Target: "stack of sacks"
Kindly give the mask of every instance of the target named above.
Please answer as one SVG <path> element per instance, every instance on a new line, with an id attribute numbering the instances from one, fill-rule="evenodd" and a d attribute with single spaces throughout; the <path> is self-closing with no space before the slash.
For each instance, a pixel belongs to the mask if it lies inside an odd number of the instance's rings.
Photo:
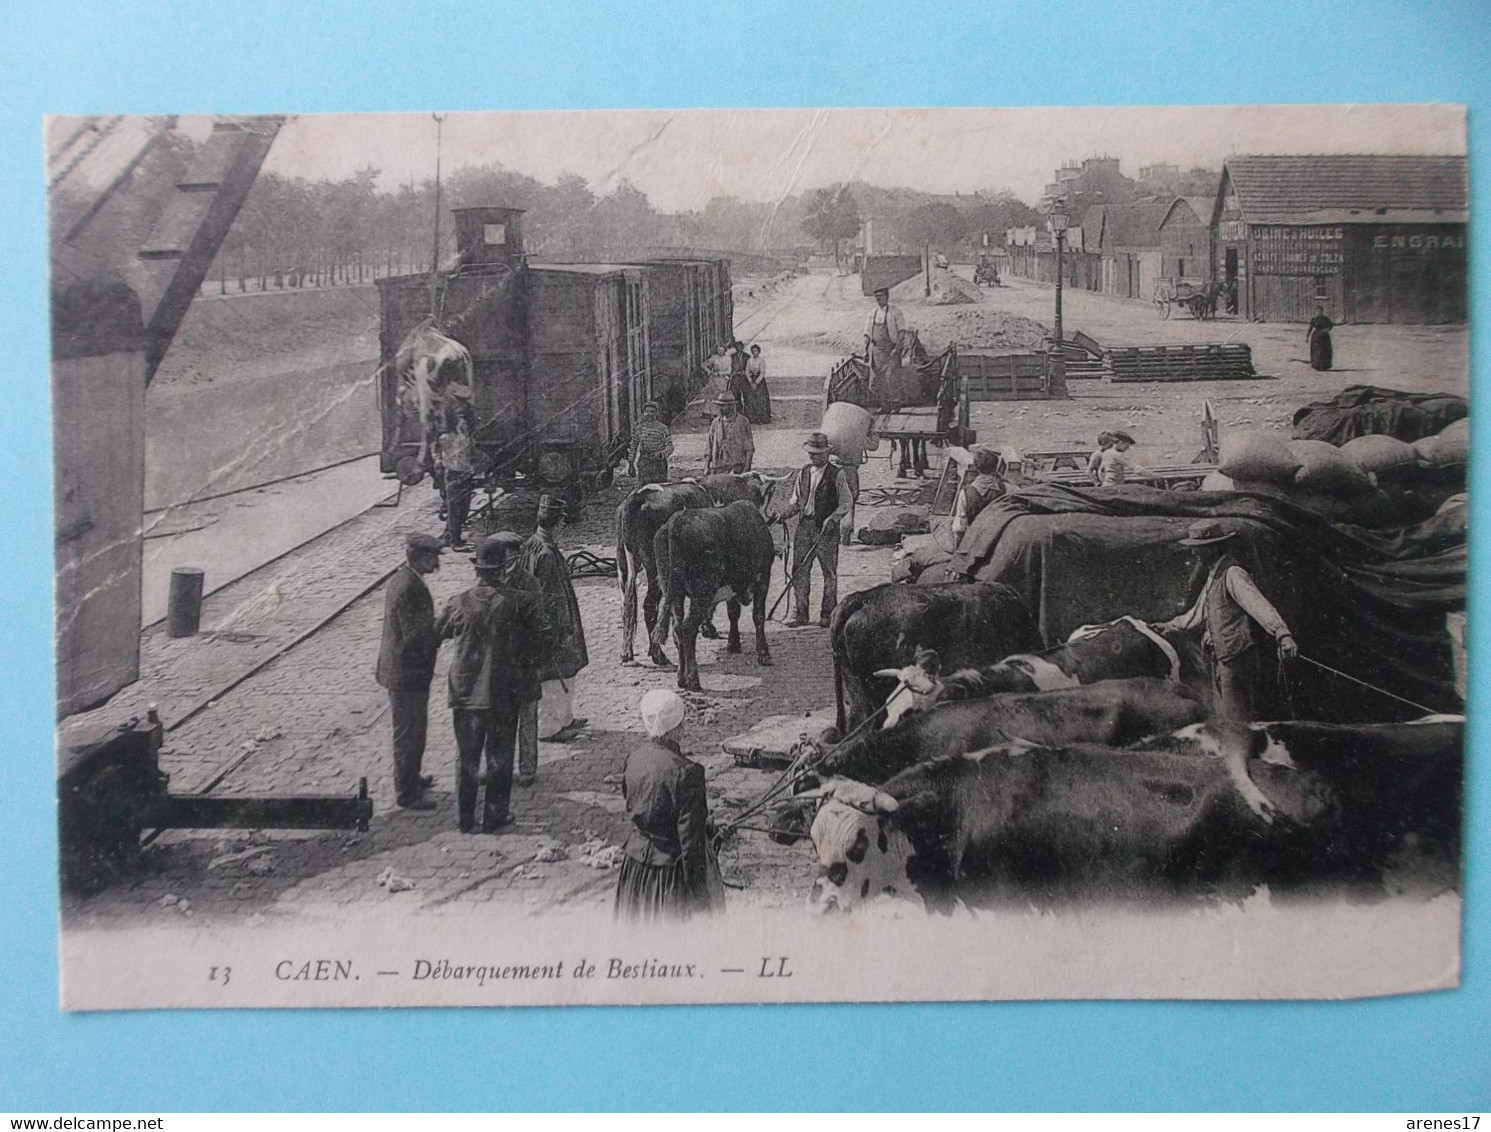
<path id="1" fill-rule="evenodd" d="M 1450 475 L 1457 471 L 1463 477 L 1468 460 L 1469 446 L 1469 418 L 1462 418 L 1448 426 L 1436 435 L 1421 439 L 1412 446 L 1420 466 Z"/>
<path id="2" fill-rule="evenodd" d="M 1283 498 L 1287 495 L 1302 464 L 1281 440 L 1269 433 L 1256 430 L 1229 432 L 1222 438 L 1220 446 L 1219 474 L 1232 482 L 1232 489 Z M 1216 490 L 1209 483 L 1203 482 L 1203 489 Z"/>

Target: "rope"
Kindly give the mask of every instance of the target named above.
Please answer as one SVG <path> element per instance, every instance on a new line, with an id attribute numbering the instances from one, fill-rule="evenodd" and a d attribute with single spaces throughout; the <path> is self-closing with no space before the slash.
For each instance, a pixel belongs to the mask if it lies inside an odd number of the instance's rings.
<path id="1" fill-rule="evenodd" d="M 1351 682 L 1413 707 L 1429 715 L 1439 714 L 1438 710 L 1419 703 L 1362 680 L 1324 664 L 1302 654 L 1296 654 L 1297 658 Z"/>

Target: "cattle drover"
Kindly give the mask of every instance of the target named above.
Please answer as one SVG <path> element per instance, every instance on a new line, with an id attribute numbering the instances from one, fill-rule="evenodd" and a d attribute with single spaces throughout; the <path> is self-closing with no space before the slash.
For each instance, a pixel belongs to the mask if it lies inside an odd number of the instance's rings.
<path id="1" fill-rule="evenodd" d="M 437 623 L 438 638 L 455 640 L 455 652 L 449 671 L 449 697 L 458 752 L 457 797 L 459 829 L 464 833 L 474 832 L 479 775 L 484 753 L 486 766 L 482 832 L 494 832 L 515 820 L 509 811 L 516 735 L 521 708 L 541 696 L 539 673 L 550 649 L 551 631 L 539 582 L 518 565 L 523 539 L 506 530 L 484 539 L 473 561 L 478 584 L 454 597 L 444 608 Z"/>
<path id="2" fill-rule="evenodd" d="M 413 532 L 406 536 L 406 563 L 395 572 L 386 592 L 382 637 L 376 672 L 377 681 L 388 690 L 393 733 L 394 782 L 397 805 L 405 809 L 433 810 L 436 803 L 424 797 L 434 778 L 420 774 L 427 733 L 429 687 L 432 680 L 439 641 L 436 635 L 433 600 L 422 576 L 438 570 L 442 544 L 435 536 Z"/>
<path id="3" fill-rule="evenodd" d="M 1258 589 L 1250 574 L 1223 548 L 1234 533 L 1215 520 L 1199 520 L 1191 524 L 1187 536 L 1179 544 L 1195 548 L 1208 573 L 1199 597 L 1190 609 L 1171 621 L 1154 626 L 1159 632 L 1186 631 L 1204 624 L 1203 647 L 1211 658 L 1219 709 L 1226 718 L 1240 722 L 1253 722 L 1260 687 L 1267 673 L 1257 645 L 1255 625 L 1275 640 L 1279 656 L 1287 660 L 1297 655 L 1297 646 L 1289 628 L 1273 605 Z"/>
<path id="4" fill-rule="evenodd" d="M 829 463 L 830 443 L 825 433 L 815 432 L 803 443 L 811 461 L 800 470 L 792 500 L 781 516 L 782 520 L 801 513 L 793 539 L 794 614 L 787 623 L 789 627 L 799 627 L 807 622 L 809 615 L 812 561 L 816 557 L 823 575 L 820 626 L 827 628 L 837 600 L 837 570 L 839 554 L 838 529 L 853 502 L 853 495 L 843 468 Z"/>
<path id="5" fill-rule="evenodd" d="M 568 564 L 554 534 L 568 507 L 566 500 L 545 493 L 539 500 L 536 531 L 523 543 L 521 567 L 537 578 L 548 600 L 548 616 L 554 631 L 553 650 L 540 674 L 542 681 L 542 701 L 525 703 L 520 720 L 519 743 L 519 785 L 530 786 L 537 776 L 537 740 L 551 738 L 568 729 L 577 731 L 589 721 L 573 717 L 572 700 L 579 672 L 588 665 L 588 655 L 578 601 L 570 579 Z"/>

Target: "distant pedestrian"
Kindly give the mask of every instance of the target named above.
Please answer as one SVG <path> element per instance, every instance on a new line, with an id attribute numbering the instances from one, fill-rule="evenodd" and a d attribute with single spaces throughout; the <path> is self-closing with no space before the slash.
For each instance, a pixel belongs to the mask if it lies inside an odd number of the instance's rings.
<path id="1" fill-rule="evenodd" d="M 660 418 L 660 407 L 656 401 L 648 401 L 643 408 L 642 420 L 632 434 L 629 449 L 629 471 L 643 483 L 667 483 L 669 478 L 669 460 L 674 450 L 674 442 L 668 427 Z"/>
<path id="2" fill-rule="evenodd" d="M 812 562 L 817 559 L 823 578 L 819 625 L 826 628 L 837 601 L 837 572 L 840 546 L 839 530 L 853 502 L 853 494 L 843 468 L 829 462 L 830 443 L 825 432 L 813 432 L 803 446 L 809 455 L 809 463 L 800 469 L 790 503 L 780 517 L 784 520 L 800 514 L 792 542 L 792 574 L 794 594 L 794 610 L 787 627 L 800 627 L 808 622 L 810 606 Z"/>
<path id="3" fill-rule="evenodd" d="M 747 362 L 745 374 L 743 412 L 753 426 L 771 423 L 772 411 L 770 395 L 766 380 L 767 375 L 765 363 L 760 345 L 753 344 L 750 348 L 750 356 Z"/>
<path id="4" fill-rule="evenodd" d="M 589 721 L 573 715 L 573 699 L 579 674 L 589 663 L 579 604 L 570 578 L 568 563 L 556 539 L 556 530 L 568 510 L 565 499 L 545 494 L 539 500 L 536 531 L 522 544 L 521 568 L 537 579 L 548 601 L 547 616 L 553 631 L 552 646 L 539 675 L 542 683 L 542 700 L 525 704 L 520 718 L 519 741 L 519 785 L 530 786 L 537 776 L 537 741 L 583 728 Z"/>
<path id="5" fill-rule="evenodd" d="M 443 471 L 443 487 L 446 515 L 445 544 L 456 550 L 470 549 L 464 538 L 464 529 L 469 512 L 470 500 L 475 489 L 475 464 L 476 454 L 470 432 L 469 418 L 464 414 L 458 414 L 454 431 L 441 434 L 437 442 L 438 459 Z"/>
<path id="6" fill-rule="evenodd" d="M 455 596 L 442 610 L 435 629 L 439 640 L 454 640 L 455 650 L 448 676 L 449 697 L 458 752 L 457 801 L 459 829 L 467 834 L 475 831 L 478 787 L 485 782 L 481 831 L 492 833 L 515 820 L 510 810 L 515 742 L 522 707 L 541 698 L 539 674 L 548 657 L 552 633 L 540 584 L 520 566 L 522 538 L 506 530 L 485 538 L 474 557 L 477 585 Z"/>
<path id="7" fill-rule="evenodd" d="M 735 400 L 737 409 L 744 412 L 745 406 L 746 378 L 749 359 L 742 342 L 736 339 L 731 344 L 728 357 L 729 369 L 728 390 Z"/>
<path id="8" fill-rule="evenodd" d="M 1325 313 L 1323 304 L 1317 303 L 1315 316 L 1308 322 L 1307 339 L 1311 367 L 1318 371 L 1330 371 L 1333 366 L 1333 346 L 1331 332 L 1335 324 Z"/>
<path id="9" fill-rule="evenodd" d="M 703 767 L 683 754 L 685 707 L 681 698 L 671 690 L 653 689 L 641 698 L 639 708 L 648 742 L 632 751 L 624 766 L 622 791 L 631 828 L 626 841 L 617 880 L 613 914 L 618 919 L 640 921 L 675 919 L 724 911 L 724 888 L 709 844 L 710 826 Z"/>
<path id="10" fill-rule="evenodd" d="M 736 399 L 727 392 L 715 397 L 714 404 L 718 414 L 710 426 L 706 441 L 706 473 L 741 473 L 751 470 L 754 456 L 754 441 L 750 421 L 738 411 Z"/>
<path id="11" fill-rule="evenodd" d="M 423 576 L 438 571 L 442 544 L 435 536 L 413 532 L 405 538 L 406 562 L 396 570 L 386 589 L 385 610 L 375 679 L 388 690 L 392 726 L 395 796 L 398 807 L 414 810 L 433 810 L 436 804 L 423 795 L 433 784 L 433 777 L 420 773 L 427 735 L 429 687 L 432 681 L 438 647 L 433 600 Z"/>

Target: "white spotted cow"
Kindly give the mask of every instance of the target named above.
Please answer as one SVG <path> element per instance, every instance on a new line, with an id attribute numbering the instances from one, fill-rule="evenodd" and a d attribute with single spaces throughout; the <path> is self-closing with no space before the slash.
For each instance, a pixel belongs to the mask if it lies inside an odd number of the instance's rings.
<path id="1" fill-rule="evenodd" d="M 447 424 L 452 413 L 459 415 L 469 414 L 474 388 L 474 370 L 471 354 L 465 346 L 437 329 L 432 320 L 426 319 L 407 334 L 396 352 L 394 366 L 400 382 L 401 400 L 419 421 L 419 443 L 417 467 L 430 467 L 432 445 Z"/>

